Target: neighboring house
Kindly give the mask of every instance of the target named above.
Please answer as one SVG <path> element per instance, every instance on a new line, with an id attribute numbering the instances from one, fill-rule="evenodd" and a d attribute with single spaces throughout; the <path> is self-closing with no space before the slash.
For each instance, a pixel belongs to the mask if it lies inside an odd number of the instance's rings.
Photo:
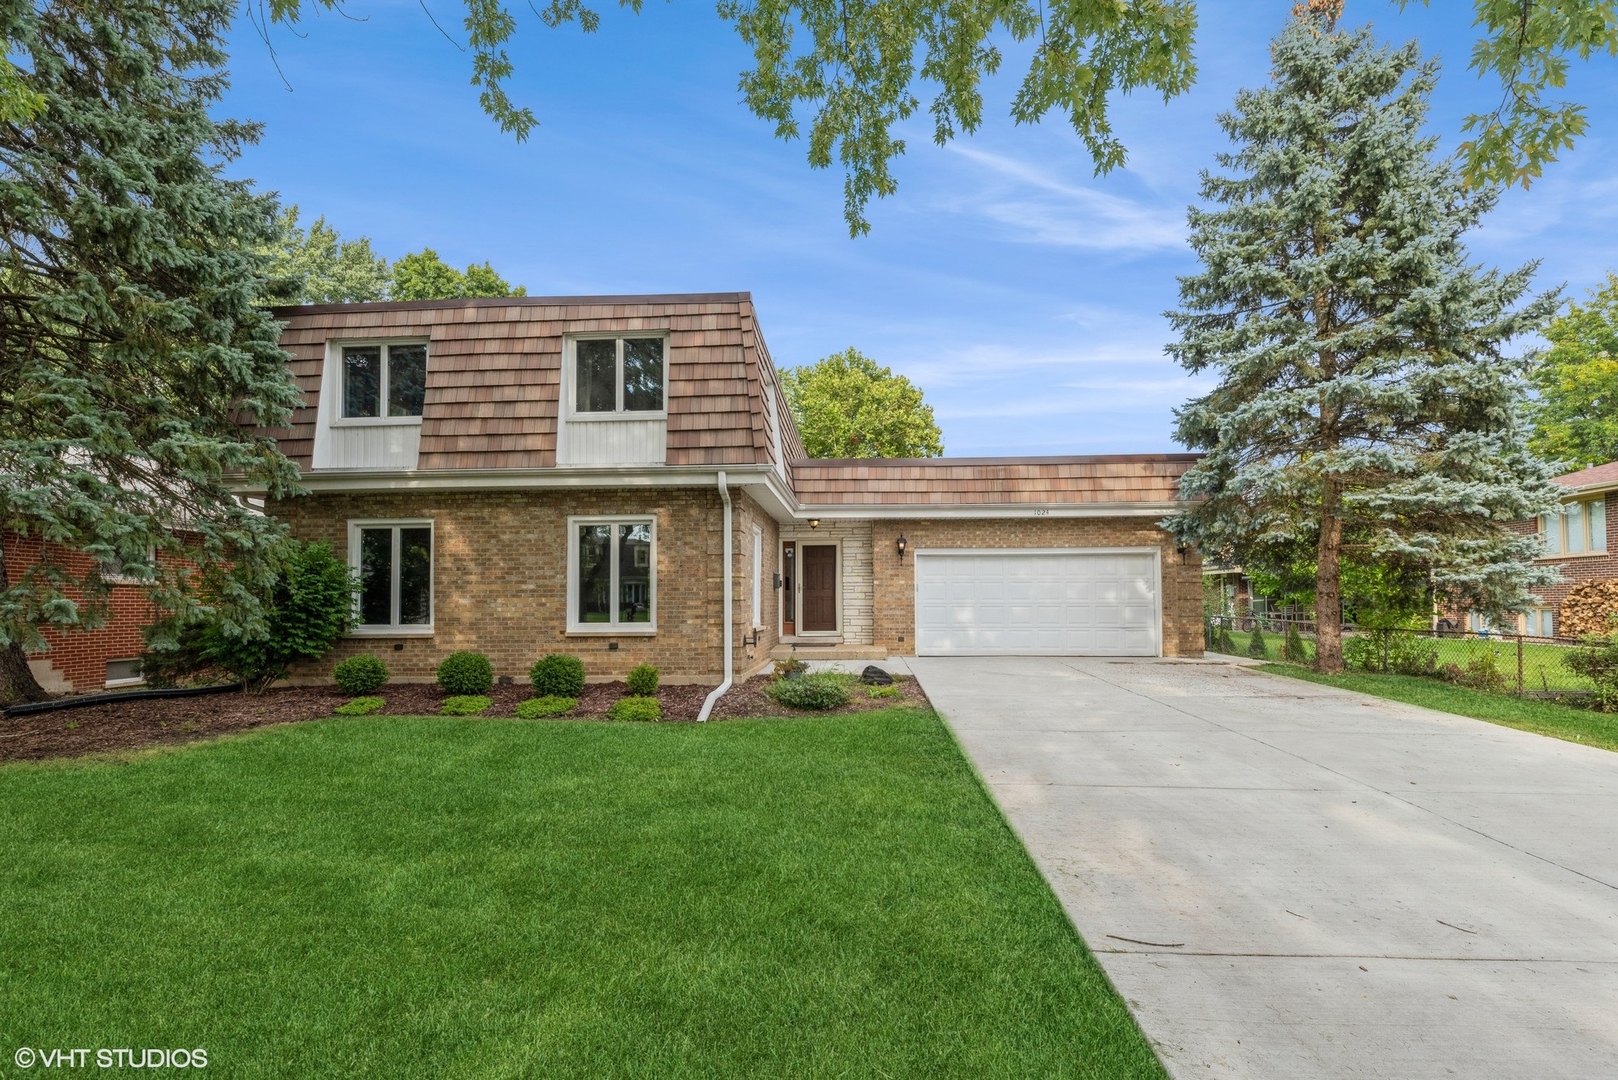
<path id="1" fill-rule="evenodd" d="M 55 693 L 82 693 L 141 684 L 140 657 L 144 650 L 143 631 L 155 614 L 140 584 L 109 575 L 106 621 L 97 629 L 64 631 L 49 627 L 41 629 L 49 649 L 29 654 L 29 665 L 43 689 Z M 76 577 L 84 577 L 92 567 L 88 556 L 35 538 L 7 533 L 3 543 L 7 577 L 16 583 L 29 568 L 39 565 L 47 557 Z"/>
<path id="2" fill-rule="evenodd" d="M 893 654 L 1031 653 L 1188 656 L 1202 652 L 1200 561 L 1157 525 L 1177 504 L 1177 482 L 1193 455 L 806 461 L 748 293 L 697 295 L 463 300 L 312 306 L 277 310 L 306 404 L 275 437 L 301 469 L 309 494 L 267 506 L 303 539 L 328 539 L 361 574 L 360 625 L 330 659 L 297 670 L 302 679 L 328 679 L 333 660 L 364 651 L 384 657 L 396 678 L 427 679 L 448 652 L 474 648 L 489 654 L 498 674 L 522 679 L 535 658 L 554 650 L 581 656 L 592 678 L 620 677 L 641 661 L 657 664 L 668 681 L 713 681 L 731 668 L 740 676 L 781 655 L 878 659 Z"/>
<path id="3" fill-rule="evenodd" d="M 1554 482 L 1564 488 L 1563 513 L 1542 515 L 1534 521 L 1516 524 L 1522 531 L 1537 531 L 1542 538 L 1545 553 L 1536 561 L 1560 568 L 1562 582 L 1535 590 L 1538 603 L 1521 619 L 1521 632 L 1539 636 L 1557 636 L 1557 611 L 1571 588 L 1581 583 L 1618 578 L 1618 558 L 1608 551 L 1607 496 L 1618 489 L 1618 462 L 1612 462 L 1556 477 Z M 1468 616 L 1468 626 L 1476 630 L 1483 625 L 1475 613 Z"/>

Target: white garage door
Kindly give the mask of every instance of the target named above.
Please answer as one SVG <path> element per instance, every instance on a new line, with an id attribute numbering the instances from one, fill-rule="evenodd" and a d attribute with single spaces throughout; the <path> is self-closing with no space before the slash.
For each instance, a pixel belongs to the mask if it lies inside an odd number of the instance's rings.
<path id="1" fill-rule="evenodd" d="M 1160 613 L 1157 554 L 1153 551 L 1001 550 L 916 553 L 916 638 L 918 655 L 1013 654 L 1103 655 L 1159 655 Z"/>

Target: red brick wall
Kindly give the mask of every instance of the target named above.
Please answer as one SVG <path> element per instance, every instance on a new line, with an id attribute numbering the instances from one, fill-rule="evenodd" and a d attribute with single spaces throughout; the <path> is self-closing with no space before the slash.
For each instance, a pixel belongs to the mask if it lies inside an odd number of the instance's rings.
<path id="1" fill-rule="evenodd" d="M 62 631 L 51 628 L 42 630 L 49 649 L 30 655 L 30 659 L 45 659 L 74 692 L 94 692 L 105 687 L 107 660 L 138 657 L 144 650 L 142 632 L 153 618 L 153 609 L 138 586 L 113 586 L 110 593 L 106 623 L 99 629 Z M 28 568 L 38 565 L 46 555 L 75 576 L 82 576 L 92 569 L 88 557 L 36 539 L 7 534 L 3 542 L 7 576 L 15 583 Z M 68 595 L 77 601 L 82 598 L 70 590 Z"/>

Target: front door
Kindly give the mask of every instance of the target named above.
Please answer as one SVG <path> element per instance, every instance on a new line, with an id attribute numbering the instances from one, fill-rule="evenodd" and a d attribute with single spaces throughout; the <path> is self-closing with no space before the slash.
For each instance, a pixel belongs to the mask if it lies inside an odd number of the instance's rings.
<path id="1" fill-rule="evenodd" d="M 832 545 L 802 544 L 800 553 L 802 586 L 802 605 L 800 631 L 805 632 L 833 632 L 837 630 L 837 547 Z"/>

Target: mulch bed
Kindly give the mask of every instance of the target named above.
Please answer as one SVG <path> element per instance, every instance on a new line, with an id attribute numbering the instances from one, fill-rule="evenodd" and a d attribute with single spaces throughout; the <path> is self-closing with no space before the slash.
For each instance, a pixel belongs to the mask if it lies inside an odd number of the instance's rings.
<path id="1" fill-rule="evenodd" d="M 329 718 L 349 698 L 329 686 L 274 689 L 259 695 L 231 693 L 185 698 L 133 700 L 0 719 L 0 762 L 48 759 L 195 741 L 269 725 Z M 897 679 L 898 696 L 871 699 L 863 686 L 856 686 L 851 704 L 824 714 L 791 709 L 776 703 L 765 691 L 771 679 L 763 675 L 736 685 L 717 704 L 711 718 L 807 716 L 859 712 L 905 704 L 931 707 L 915 679 Z M 384 687 L 379 693 L 387 703 L 380 715 L 436 716 L 445 694 L 433 684 L 399 684 Z M 661 686 L 657 693 L 666 721 L 694 721 L 712 687 L 696 685 Z M 574 711 L 558 719 L 603 720 L 610 705 L 628 693 L 625 682 L 587 684 Z M 488 695 L 495 701 L 484 717 L 512 718 L 517 704 L 531 696 L 527 685 L 496 685 Z"/>

